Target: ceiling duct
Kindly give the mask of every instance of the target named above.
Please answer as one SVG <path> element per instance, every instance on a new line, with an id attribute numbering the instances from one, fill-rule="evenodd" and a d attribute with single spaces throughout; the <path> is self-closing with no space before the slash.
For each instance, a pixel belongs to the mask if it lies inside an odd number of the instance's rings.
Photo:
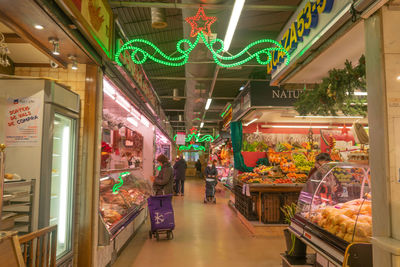
<path id="1" fill-rule="evenodd" d="M 162 8 L 151 8 L 151 12 L 152 28 L 158 29 L 162 29 L 168 26 L 167 22 L 166 21 L 166 10 Z"/>
<path id="2" fill-rule="evenodd" d="M 179 95 L 179 90 L 176 88 L 174 88 L 173 91 L 173 100 L 177 101 L 180 100 Z"/>

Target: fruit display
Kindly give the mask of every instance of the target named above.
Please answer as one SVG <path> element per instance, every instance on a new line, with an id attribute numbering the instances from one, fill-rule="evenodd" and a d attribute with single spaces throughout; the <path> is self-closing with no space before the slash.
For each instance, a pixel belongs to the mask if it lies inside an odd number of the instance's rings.
<path id="1" fill-rule="evenodd" d="M 292 154 L 292 157 L 294 164 L 300 172 L 308 172 L 314 167 L 315 161 L 310 160 L 303 154 L 297 153 L 299 154 Z"/>
<path id="2" fill-rule="evenodd" d="M 308 219 L 327 231 L 348 242 L 369 242 L 372 234 L 372 223 L 371 204 L 371 200 L 363 199 L 356 199 L 354 200 L 332 206 L 318 208 L 312 212 Z"/>
<path id="3" fill-rule="evenodd" d="M 292 162 L 287 162 L 287 160 L 283 160 L 282 162 L 281 160 L 280 167 L 284 173 L 297 172 L 299 171 L 295 164 Z"/>
<path id="4" fill-rule="evenodd" d="M 268 173 L 272 168 L 272 166 L 269 166 L 261 165 L 253 169 L 253 172 L 256 173 L 261 174 Z"/>

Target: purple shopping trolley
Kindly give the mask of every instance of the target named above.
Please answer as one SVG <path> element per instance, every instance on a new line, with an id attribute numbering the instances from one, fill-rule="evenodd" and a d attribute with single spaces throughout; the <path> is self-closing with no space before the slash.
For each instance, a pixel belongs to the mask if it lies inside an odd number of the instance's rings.
<path id="1" fill-rule="evenodd" d="M 165 233 L 168 239 L 173 239 L 173 234 L 172 230 L 174 230 L 175 226 L 174 218 L 174 214 L 172 206 L 172 195 L 158 195 L 156 196 L 150 196 L 148 199 L 148 206 L 150 215 L 151 225 L 151 229 L 149 232 L 149 236 L 151 239 L 154 235 L 158 241 L 161 233 Z"/>

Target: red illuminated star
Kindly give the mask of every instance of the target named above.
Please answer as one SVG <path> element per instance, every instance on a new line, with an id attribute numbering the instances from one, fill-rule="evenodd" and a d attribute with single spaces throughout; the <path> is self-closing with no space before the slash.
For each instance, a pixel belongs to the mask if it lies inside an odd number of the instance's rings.
<path id="1" fill-rule="evenodd" d="M 348 135 L 349 130 L 344 123 L 343 129 L 342 127 L 341 133 L 344 135 Z"/>
<path id="2" fill-rule="evenodd" d="M 190 24 L 192 28 L 190 36 L 194 37 L 198 35 L 198 33 L 203 32 L 204 34 L 209 36 L 211 33 L 211 28 L 210 30 L 211 25 L 218 19 L 215 17 L 208 17 L 205 15 L 203 7 L 199 7 L 196 16 L 190 17 L 185 18 L 186 22 Z M 199 27 L 198 23 L 201 19 L 204 23 L 204 25 Z"/>

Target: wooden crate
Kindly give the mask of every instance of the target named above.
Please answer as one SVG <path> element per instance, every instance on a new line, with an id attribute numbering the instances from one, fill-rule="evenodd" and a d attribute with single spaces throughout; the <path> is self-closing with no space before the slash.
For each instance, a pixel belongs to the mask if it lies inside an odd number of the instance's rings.
<path id="1" fill-rule="evenodd" d="M 283 221 L 280 209 L 281 205 L 282 194 L 280 193 L 264 193 L 262 196 L 262 221 L 267 224 L 276 224 L 283 223 Z"/>

